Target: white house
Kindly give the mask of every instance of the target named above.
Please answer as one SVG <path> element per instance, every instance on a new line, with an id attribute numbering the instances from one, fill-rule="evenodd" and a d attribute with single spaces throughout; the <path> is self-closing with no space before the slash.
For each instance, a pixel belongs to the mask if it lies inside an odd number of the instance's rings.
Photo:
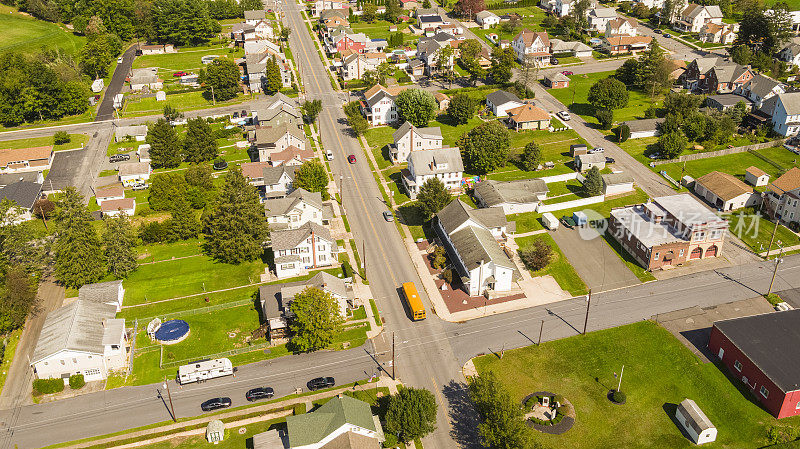
<path id="1" fill-rule="evenodd" d="M 387 88 L 379 84 L 364 92 L 364 100 L 360 103 L 361 110 L 369 123 L 374 126 L 396 123 L 399 117 L 395 102 L 395 98 L 404 88 L 397 87 Z"/>
<path id="2" fill-rule="evenodd" d="M 399 163 L 406 162 L 409 155 L 412 151 L 442 148 L 443 139 L 440 127 L 431 127 L 419 128 L 415 127 L 409 122 L 404 122 L 393 134 L 394 143 L 390 148 L 390 155 L 395 163 Z"/>
<path id="3" fill-rule="evenodd" d="M 676 419 L 688 434 L 694 443 L 699 445 L 715 441 L 717 434 L 717 429 L 693 400 L 687 398 L 678 405 L 675 414 Z"/>
<path id="4" fill-rule="evenodd" d="M 400 172 L 403 184 L 411 199 L 415 199 L 425 181 L 432 178 L 439 178 L 448 190 L 460 190 L 463 173 L 463 162 L 458 148 L 449 147 L 424 150 L 416 150 L 411 152 L 408 157 L 408 167 Z"/>
<path id="5" fill-rule="evenodd" d="M 270 235 L 275 264 L 276 273 L 279 278 L 297 276 L 309 269 L 330 266 L 337 262 L 336 257 L 337 246 L 328 229 L 313 222 L 308 222 L 298 228 L 272 231 Z"/>
<path id="6" fill-rule="evenodd" d="M 140 91 L 147 87 L 150 90 L 159 90 L 163 88 L 163 82 L 158 76 L 158 69 L 154 67 L 152 68 L 145 68 L 133 69 L 129 80 L 131 90 L 136 91 Z"/>
<path id="7" fill-rule="evenodd" d="M 511 45 L 519 62 L 530 62 L 541 67 L 550 65 L 551 54 L 550 53 L 550 42 L 547 32 L 534 32 L 526 28 L 521 31 L 513 40 Z"/>
<path id="8" fill-rule="evenodd" d="M 362 79 L 366 71 L 376 71 L 381 63 L 386 62 L 386 57 L 384 53 L 356 53 L 343 58 L 339 68 L 340 76 L 345 80 Z"/>
<path id="9" fill-rule="evenodd" d="M 562 53 L 568 53 L 575 57 L 582 58 L 592 57 L 593 48 L 581 42 L 575 41 L 565 41 L 558 39 L 550 39 L 551 45 L 550 50 L 553 55 L 556 55 Z M 555 72 L 560 74 L 562 72 Z"/>
<path id="10" fill-rule="evenodd" d="M 505 215 L 527 212 L 534 212 L 539 204 L 545 199 L 549 190 L 546 183 L 540 178 L 527 179 L 503 182 L 491 180 L 482 181 L 475 185 L 474 194 L 479 207 L 493 207 L 502 209 Z"/>
<path id="11" fill-rule="evenodd" d="M 486 105 L 495 117 L 506 117 L 508 110 L 517 108 L 522 106 L 525 104 L 515 95 L 506 91 L 499 90 L 486 95 Z"/>
<path id="12" fill-rule="evenodd" d="M 38 171 L 50 169 L 54 156 L 53 146 L 43 146 L 40 147 L 0 149 L 0 174 L 7 173 Z"/>
<path id="13" fill-rule="evenodd" d="M 663 119 L 653 118 L 655 119 L 642 119 L 626 121 L 621 124 L 628 126 L 630 131 L 630 139 L 633 139 L 649 137 L 654 137 L 660 135 L 659 125 L 665 120 Z"/>
<path id="14" fill-rule="evenodd" d="M 152 170 L 150 164 L 146 162 L 124 162 L 119 165 L 118 177 L 123 186 L 128 187 L 138 184 L 145 183 L 149 180 Z"/>
<path id="15" fill-rule="evenodd" d="M 553 12 L 559 17 L 563 17 L 569 15 L 573 5 L 577 0 L 555 0 L 553 7 Z"/>
<path id="16" fill-rule="evenodd" d="M 790 136 L 797 135 L 800 130 L 800 92 L 790 92 L 776 95 L 777 99 L 772 116 L 773 129 L 779 134 L 785 136 Z"/>
<path id="17" fill-rule="evenodd" d="M 250 184 L 258 187 L 260 195 L 265 199 L 274 198 L 280 198 L 285 196 L 293 190 L 293 185 L 294 173 L 298 166 L 294 165 L 287 165 L 273 166 L 268 162 L 256 162 L 252 163 L 243 163 L 241 166 L 243 174 L 248 180 Z"/>
<path id="18" fill-rule="evenodd" d="M 758 168 L 754 166 L 751 166 L 746 169 L 745 174 L 745 181 L 755 187 L 766 186 L 769 182 L 769 174 Z"/>
<path id="19" fill-rule="evenodd" d="M 136 203 L 135 198 L 122 198 L 124 199 L 108 200 L 103 202 L 100 209 L 102 216 L 116 217 L 122 214 L 132 217 L 135 215 Z"/>
<path id="20" fill-rule="evenodd" d="M 723 23 L 721 24 L 709 22 L 702 26 L 698 37 L 700 41 L 708 43 L 718 43 L 726 45 L 732 44 L 737 37 L 736 28 L 738 27 L 733 24 L 727 24 Z"/>
<path id="21" fill-rule="evenodd" d="M 606 23 L 611 20 L 617 18 L 617 13 L 615 8 L 609 7 L 595 8 L 589 11 L 588 18 L 590 29 L 596 31 L 602 31 L 606 30 Z"/>
<path id="22" fill-rule="evenodd" d="M 129 139 L 132 139 L 136 141 L 145 141 L 148 131 L 147 125 L 132 125 L 130 126 L 117 126 L 115 129 L 115 142 L 118 142 Z"/>
<path id="23" fill-rule="evenodd" d="M 321 192 L 309 192 L 301 188 L 293 191 L 283 198 L 275 198 L 264 201 L 265 214 L 271 230 L 291 229 L 295 229 L 309 222 L 312 222 L 318 225 L 323 225 L 323 206 Z"/>
<path id="24" fill-rule="evenodd" d="M 690 3 L 681 11 L 673 22 L 673 27 L 678 30 L 693 33 L 699 33 L 704 25 L 708 23 L 722 24 L 723 15 L 718 5 L 710 5 L 706 6 L 692 3 Z"/>
<path id="25" fill-rule="evenodd" d="M 751 101 L 756 109 L 763 107 L 764 101 L 776 95 L 785 93 L 785 86 L 778 81 L 759 73 L 755 75 L 752 79 L 735 88 L 734 93 L 744 96 Z"/>
<path id="26" fill-rule="evenodd" d="M 121 311 L 125 290 L 121 280 L 110 281 L 83 285 L 78 291 L 78 299 L 81 300 L 95 303 L 111 305 L 115 307 L 117 312 Z"/>
<path id="27" fill-rule="evenodd" d="M 349 3 L 345 1 L 335 0 L 317 0 L 311 4 L 311 12 L 313 17 L 319 17 L 322 11 L 327 10 L 339 10 L 349 8 Z"/>
<path id="28" fill-rule="evenodd" d="M 779 219 L 782 223 L 787 224 L 800 222 L 800 168 L 794 166 L 785 173 L 771 182 L 768 186 L 764 198 L 764 208 L 769 216 L 774 219 Z"/>
<path id="29" fill-rule="evenodd" d="M 294 449 L 361 448 L 366 449 L 379 448 L 385 439 L 379 418 L 373 415 L 369 404 L 345 395 L 339 395 L 311 412 L 287 417 L 286 422 L 288 441 L 286 447 Z M 254 436 L 254 443 L 257 437 L 263 438 L 258 435 Z M 281 441 L 279 436 L 275 442 Z M 269 446 L 270 449 L 277 446 Z"/>
<path id="30" fill-rule="evenodd" d="M 694 185 L 694 190 L 697 195 L 703 198 L 714 207 L 722 211 L 728 211 L 740 209 L 746 207 L 751 207 L 758 206 L 761 201 L 761 195 L 752 188 L 734 176 L 727 173 L 717 171 L 713 171 L 696 179 Z"/>
<path id="31" fill-rule="evenodd" d="M 281 303 L 285 310 L 289 311 L 288 315 L 291 315 L 290 306 L 296 295 L 302 292 L 309 287 L 317 288 L 331 295 L 336 301 L 338 305 L 340 314 L 343 319 L 347 319 L 347 311 L 352 305 L 352 289 L 348 289 L 347 285 L 344 280 L 323 271 L 321 271 L 306 281 L 295 285 L 284 286 L 280 289 Z"/>
<path id="32" fill-rule="evenodd" d="M 779 52 L 778 58 L 783 61 L 796 66 L 800 66 L 800 44 L 792 42 L 790 43 Z"/>
<path id="33" fill-rule="evenodd" d="M 634 189 L 634 181 L 633 177 L 625 173 L 609 173 L 601 175 L 603 186 L 603 193 L 607 196 L 617 195 L 633 191 Z"/>
<path id="34" fill-rule="evenodd" d="M 82 374 L 87 382 L 106 379 L 110 371 L 125 368 L 127 358 L 126 343 L 125 320 L 115 318 L 116 306 L 79 299 L 67 305 L 48 313 L 38 339 L 33 355 L 30 362 L 38 379 L 61 378 L 66 383 L 71 375 Z"/>
<path id="35" fill-rule="evenodd" d="M 436 214 L 434 228 L 442 242 L 455 269 L 462 282 L 463 288 L 470 296 L 477 296 L 486 293 L 493 294 L 510 291 L 520 275 L 515 265 L 499 245 L 497 239 L 503 237 L 507 223 L 505 215 L 501 208 L 472 209 L 459 199 L 456 199 Z"/>
<path id="36" fill-rule="evenodd" d="M 617 18 L 606 21 L 605 34 L 606 37 L 623 36 L 636 36 L 638 31 L 637 30 L 635 20 L 627 17 L 617 17 Z"/>
<path id="37" fill-rule="evenodd" d="M 263 8 L 258 10 L 247 10 L 243 12 L 243 15 L 246 23 L 252 25 L 256 25 L 257 23 L 266 19 L 266 12 Z"/>
<path id="38" fill-rule="evenodd" d="M 255 146 L 258 152 L 260 162 L 265 162 L 270 161 L 270 155 L 274 153 L 280 153 L 290 147 L 295 147 L 301 150 L 306 150 L 306 136 L 298 127 L 288 124 L 280 126 L 256 129 L 255 136 Z"/>
<path id="39" fill-rule="evenodd" d="M 640 3 L 642 4 L 650 9 L 657 8 L 655 9 L 660 9 L 664 7 L 665 0 L 640 0 L 636 3 Z"/>
<path id="40" fill-rule="evenodd" d="M 589 154 L 579 154 L 574 157 L 574 161 L 576 169 L 580 172 L 584 172 L 589 170 L 594 167 L 596 167 L 601 170 L 606 167 L 605 166 L 606 161 L 604 153 L 593 153 Z"/>
<path id="41" fill-rule="evenodd" d="M 492 12 L 487 10 L 486 10 L 480 12 L 475 15 L 475 21 L 484 29 L 488 29 L 493 26 L 499 24 L 500 20 L 499 16 Z"/>

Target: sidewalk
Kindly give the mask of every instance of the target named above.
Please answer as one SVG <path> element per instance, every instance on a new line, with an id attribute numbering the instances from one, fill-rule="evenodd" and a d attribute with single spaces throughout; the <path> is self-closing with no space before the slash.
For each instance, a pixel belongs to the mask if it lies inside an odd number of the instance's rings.
<path id="1" fill-rule="evenodd" d="M 781 249 L 773 249 L 770 251 L 764 251 L 758 254 L 762 257 L 766 257 L 768 253 L 772 256 L 776 256 L 781 253 Z M 782 250 L 784 253 L 797 250 L 800 250 L 800 245 L 792 245 L 794 246 L 784 247 Z"/>

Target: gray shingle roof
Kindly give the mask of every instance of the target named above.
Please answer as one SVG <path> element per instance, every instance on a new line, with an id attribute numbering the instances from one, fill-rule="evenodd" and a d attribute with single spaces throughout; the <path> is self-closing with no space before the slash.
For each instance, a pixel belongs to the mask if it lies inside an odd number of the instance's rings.
<path id="1" fill-rule="evenodd" d="M 314 287 L 326 291 L 343 298 L 348 298 L 348 292 L 344 280 L 330 274 L 326 272 L 322 271 L 306 281 L 297 285 L 288 286 L 281 288 L 281 299 L 283 304 L 286 304 L 293 299 L 296 295 L 304 290 L 308 287 Z"/>
<path id="2" fill-rule="evenodd" d="M 520 204 L 538 202 L 538 195 L 545 193 L 549 190 L 546 184 L 542 179 L 532 179 L 502 182 L 489 180 L 478 183 L 475 187 L 475 194 L 480 197 L 485 204 L 490 207 L 507 203 L 516 203 Z"/>
<path id="3" fill-rule="evenodd" d="M 481 265 L 482 262 L 487 263 L 492 262 L 499 266 L 516 269 L 514 264 L 502 250 L 496 240 L 488 230 L 474 226 L 468 226 L 450 235 L 453 246 L 458 253 L 467 270 L 471 270 Z"/>
<path id="4" fill-rule="evenodd" d="M 288 230 L 273 231 L 270 236 L 272 241 L 272 247 L 273 251 L 289 250 L 295 248 L 304 240 L 310 236 L 313 232 L 315 236 L 321 238 L 330 242 L 334 242 L 328 229 L 313 222 L 308 222 L 296 229 Z"/>
<path id="5" fill-rule="evenodd" d="M 290 211 L 301 202 L 305 202 L 321 211 L 323 206 L 322 203 L 322 197 L 320 192 L 309 192 L 303 188 L 298 188 L 283 198 L 277 198 L 264 201 L 264 206 L 267 217 L 284 215 Z"/>
<path id="6" fill-rule="evenodd" d="M 87 284 L 83 286 L 79 289 L 78 296 L 79 299 L 96 303 L 100 303 L 107 304 L 111 303 L 116 304 L 119 302 L 119 287 L 122 283 L 122 280 L 115 280 L 106 282 Z"/>
<path id="7" fill-rule="evenodd" d="M 282 165 L 277 167 L 268 166 L 263 168 L 263 177 L 265 185 L 270 185 L 277 184 L 284 173 L 288 175 L 290 179 L 294 179 L 294 173 L 298 166 L 291 165 L 291 166 Z"/>
<path id="8" fill-rule="evenodd" d="M 795 115 L 800 114 L 800 92 L 790 92 L 792 93 L 778 94 L 777 97 L 779 97 L 779 101 L 783 106 L 786 111 L 788 115 Z"/>
<path id="9" fill-rule="evenodd" d="M 104 331 L 103 320 L 114 319 L 116 312 L 116 307 L 108 305 L 78 300 L 72 303 L 50 312 L 47 316 L 39 337 L 31 362 L 33 364 L 62 350 L 71 350 L 99 354 L 103 353 L 103 345 Z"/>
<path id="10" fill-rule="evenodd" d="M 409 166 L 413 166 L 415 176 L 443 173 L 463 172 L 463 163 L 459 149 L 452 147 L 411 151 L 408 156 Z M 446 168 L 436 168 L 442 164 L 446 164 Z"/>
<path id="11" fill-rule="evenodd" d="M 265 10 L 261 9 L 262 10 L 248 10 L 244 11 L 244 19 L 247 20 L 260 20 L 265 19 Z"/>
<path id="12" fill-rule="evenodd" d="M 651 119 L 645 119 L 626 121 L 622 123 L 628 126 L 631 132 L 635 132 L 652 131 L 657 129 L 660 124 L 664 122 L 664 119 L 655 118 Z"/>
<path id="13" fill-rule="evenodd" d="M 465 203 L 459 199 L 455 199 L 436 214 L 439 221 L 445 231 L 449 234 L 470 219 L 472 219 L 488 228 L 493 228 L 502 227 L 508 223 L 502 209 L 498 208 L 472 209 Z"/>
<path id="14" fill-rule="evenodd" d="M 286 420 L 290 447 L 297 447 L 316 444 L 346 424 L 349 424 L 375 432 L 379 432 L 378 426 L 373 418 L 369 404 L 350 397 L 342 395 L 334 398 L 312 412 L 295 416 L 289 416 Z"/>
<path id="15" fill-rule="evenodd" d="M 521 100 L 515 95 L 509 92 L 501 90 L 498 90 L 487 95 L 486 99 L 494 105 L 499 106 L 509 102 L 516 102 L 521 103 Z"/>
<path id="16" fill-rule="evenodd" d="M 775 87 L 782 84 L 778 81 L 763 75 L 759 73 L 755 75 L 753 79 L 745 85 L 745 89 L 750 91 L 762 98 L 769 94 Z"/>
<path id="17" fill-rule="evenodd" d="M 6 186 L 20 181 L 33 182 L 37 182 L 41 172 L 32 171 L 34 172 L 6 173 L 0 174 L 0 186 Z"/>
<path id="18" fill-rule="evenodd" d="M 33 208 L 35 202 L 38 198 L 42 188 L 42 184 L 28 181 L 18 181 L 0 188 L 0 201 L 7 199 L 15 203 L 21 207 L 30 210 Z"/>
<path id="19" fill-rule="evenodd" d="M 605 155 L 602 153 L 592 153 L 588 154 L 580 154 L 575 157 L 580 161 L 581 165 L 589 163 L 597 164 L 605 162 Z"/>
<path id="20" fill-rule="evenodd" d="M 692 427 L 697 435 L 701 435 L 702 431 L 715 427 L 714 426 L 702 410 L 697 405 L 693 400 L 687 398 L 678 405 L 678 408 L 685 417 L 689 418 L 687 424 Z"/>
<path id="21" fill-rule="evenodd" d="M 144 174 L 148 174 L 150 170 L 150 164 L 147 162 L 125 162 L 119 164 L 119 176 L 132 176 Z"/>
<path id="22" fill-rule="evenodd" d="M 305 140 L 305 134 L 295 126 L 284 124 L 284 125 L 275 127 L 261 128 L 256 129 L 256 144 L 258 145 L 271 144 L 277 141 L 288 133 L 301 140 Z"/>
<path id="23" fill-rule="evenodd" d="M 630 183 L 634 183 L 634 178 L 626 173 L 609 173 L 601 175 L 602 180 L 605 185 L 616 185 Z"/>

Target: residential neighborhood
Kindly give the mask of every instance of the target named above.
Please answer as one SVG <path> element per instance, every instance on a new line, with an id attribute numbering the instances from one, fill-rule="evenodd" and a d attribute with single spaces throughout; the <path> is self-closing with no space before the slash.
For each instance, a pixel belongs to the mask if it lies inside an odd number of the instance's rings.
<path id="1" fill-rule="evenodd" d="M 428 0 L 241 2 L 146 0 L 132 8 L 19 4 L 2 6 L 7 43 L 0 48 L 0 246 L 0 433 L 3 447 L 179 448 L 389 448 L 670 447 L 783 448 L 800 443 L 796 328 L 800 314 L 800 4 L 648 1 L 602 3 L 578 0 L 432 2 Z"/>

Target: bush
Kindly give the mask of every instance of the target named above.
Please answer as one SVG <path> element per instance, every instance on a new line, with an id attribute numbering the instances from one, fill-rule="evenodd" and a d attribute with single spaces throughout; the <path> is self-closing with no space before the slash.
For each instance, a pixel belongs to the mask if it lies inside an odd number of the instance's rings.
<path id="1" fill-rule="evenodd" d="M 297 403 L 292 407 L 293 415 L 297 416 L 306 413 L 306 404 L 304 403 Z"/>
<path id="2" fill-rule="evenodd" d="M 568 412 L 569 410 L 567 406 L 563 405 L 557 408 L 557 414 L 560 416 L 565 416 Z"/>
<path id="3" fill-rule="evenodd" d="M 59 145 L 69 143 L 71 140 L 71 136 L 65 131 L 57 131 L 53 136 L 53 141 L 54 145 Z"/>
<path id="4" fill-rule="evenodd" d="M 554 397 L 553 395 L 552 401 L 561 404 L 563 404 L 565 401 L 564 397 L 561 395 L 555 395 Z"/>
<path id="5" fill-rule="evenodd" d="M 533 271 L 538 271 L 546 267 L 550 262 L 552 258 L 553 252 L 552 248 L 542 240 L 534 240 L 532 245 L 519 250 L 520 257 L 526 266 Z"/>
<path id="6" fill-rule="evenodd" d="M 443 269 L 442 275 L 441 273 L 442 278 L 447 284 L 451 285 L 453 281 L 453 273 L 452 269 L 448 268 L 444 270 Z"/>
<path id="7" fill-rule="evenodd" d="M 441 246 L 437 246 L 434 250 L 432 257 L 432 264 L 433 268 L 438 269 L 442 268 L 446 263 L 447 260 L 445 254 L 445 249 Z"/>
<path id="8" fill-rule="evenodd" d="M 76 374 L 69 377 L 69 384 L 71 389 L 76 390 L 82 388 L 86 383 L 83 374 Z"/>
<path id="9" fill-rule="evenodd" d="M 595 112 L 595 116 L 600 124 L 601 129 L 607 130 L 611 128 L 613 121 L 613 111 L 606 109 L 599 109 Z"/>
<path id="10" fill-rule="evenodd" d="M 159 243 L 163 242 L 167 239 L 168 231 L 168 223 L 167 225 L 157 222 L 144 223 L 139 228 L 139 233 L 140 237 L 144 243 Z"/>
<path id="11" fill-rule="evenodd" d="M 612 394 L 612 400 L 617 403 L 624 403 L 626 400 L 626 395 L 624 392 L 618 391 L 615 390 Z"/>
<path id="12" fill-rule="evenodd" d="M 34 379 L 33 384 L 34 394 L 51 394 L 60 392 L 64 390 L 64 384 L 62 379 L 58 378 L 56 379 Z"/>
<path id="13" fill-rule="evenodd" d="M 384 434 L 385 438 L 385 440 L 382 444 L 384 448 L 392 448 L 396 447 L 399 443 L 397 437 L 393 434 L 389 433 L 385 433 L 387 434 Z"/>
<path id="14" fill-rule="evenodd" d="M 652 106 L 650 106 L 645 112 L 644 118 L 647 119 L 651 119 L 656 117 L 656 109 Z"/>

